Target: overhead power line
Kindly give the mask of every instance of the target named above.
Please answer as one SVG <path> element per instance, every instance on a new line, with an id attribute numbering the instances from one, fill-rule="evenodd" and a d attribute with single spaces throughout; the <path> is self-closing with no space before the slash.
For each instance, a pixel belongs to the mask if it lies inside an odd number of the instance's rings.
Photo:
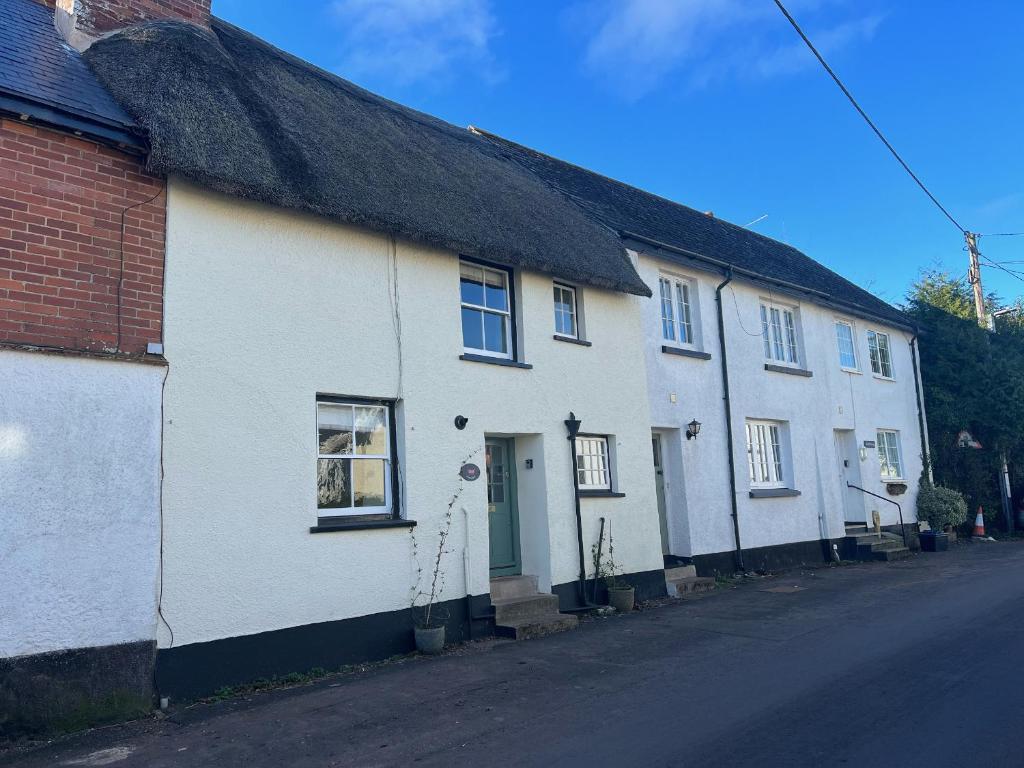
<path id="1" fill-rule="evenodd" d="M 864 120 L 889 151 L 920 188 L 948 219 L 963 235 L 966 231 L 950 213 L 929 190 L 904 160 L 871 119 L 822 56 L 780 0 L 773 0 L 794 29 Z"/>
<path id="2" fill-rule="evenodd" d="M 1024 232 L 1006 232 L 1002 233 L 979 233 L 978 237 L 984 236 L 988 237 L 1003 236 L 1024 236 Z"/>

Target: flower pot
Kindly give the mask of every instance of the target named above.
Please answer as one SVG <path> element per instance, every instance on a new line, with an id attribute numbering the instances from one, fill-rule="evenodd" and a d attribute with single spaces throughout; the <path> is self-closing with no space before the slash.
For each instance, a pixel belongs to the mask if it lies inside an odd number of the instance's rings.
<path id="1" fill-rule="evenodd" d="M 443 649 L 445 637 L 445 627 L 443 625 L 435 627 L 425 627 L 415 626 L 414 631 L 416 649 L 422 653 L 431 655 L 440 653 Z"/>
<path id="2" fill-rule="evenodd" d="M 609 603 L 617 612 L 631 612 L 634 606 L 635 590 L 632 586 L 625 588 L 608 588 Z"/>

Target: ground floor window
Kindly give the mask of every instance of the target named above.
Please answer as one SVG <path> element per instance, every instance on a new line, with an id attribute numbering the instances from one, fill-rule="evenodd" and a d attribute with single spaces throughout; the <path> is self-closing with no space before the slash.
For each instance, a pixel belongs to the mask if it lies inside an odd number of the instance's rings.
<path id="1" fill-rule="evenodd" d="M 578 481 L 580 490 L 611 490 L 611 471 L 608 440 L 607 436 L 587 436 L 579 435 L 575 441 L 575 445 Z"/>
<path id="2" fill-rule="evenodd" d="M 876 444 L 879 458 L 881 479 L 886 481 L 903 480 L 903 471 L 899 432 L 892 430 L 878 430 L 876 434 Z"/>
<path id="3" fill-rule="evenodd" d="M 323 397 L 317 400 L 317 504 L 319 517 L 358 515 L 390 515 L 393 507 L 392 486 L 393 451 L 391 429 L 393 406 L 387 402 L 336 399 Z"/>
<path id="4" fill-rule="evenodd" d="M 746 433 L 749 477 L 751 488 L 785 488 L 784 456 L 782 448 L 782 424 L 778 422 L 747 420 L 746 425 Z"/>

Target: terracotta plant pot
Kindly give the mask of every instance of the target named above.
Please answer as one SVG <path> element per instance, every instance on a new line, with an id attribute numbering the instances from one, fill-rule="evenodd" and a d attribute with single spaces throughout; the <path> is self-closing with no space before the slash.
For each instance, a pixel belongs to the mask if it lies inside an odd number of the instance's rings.
<path id="1" fill-rule="evenodd" d="M 632 586 L 627 588 L 612 588 L 608 589 L 609 603 L 617 612 L 628 612 L 633 610 L 635 598 L 635 590 Z"/>
<path id="2" fill-rule="evenodd" d="M 416 626 L 414 630 L 415 644 L 418 651 L 425 654 L 432 655 L 439 654 L 443 649 L 445 638 L 445 627 L 443 625 L 435 627 L 424 627 Z"/>

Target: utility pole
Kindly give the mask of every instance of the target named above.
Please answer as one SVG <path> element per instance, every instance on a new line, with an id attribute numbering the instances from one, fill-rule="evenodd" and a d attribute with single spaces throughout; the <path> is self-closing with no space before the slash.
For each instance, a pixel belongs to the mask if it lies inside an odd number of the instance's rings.
<path id="1" fill-rule="evenodd" d="M 984 296 L 981 281 L 979 258 L 980 254 L 977 246 L 977 234 L 965 230 L 964 234 L 969 255 L 969 269 L 968 276 L 969 282 L 972 286 L 977 319 L 979 324 L 984 327 L 989 326 L 984 303 Z"/>

